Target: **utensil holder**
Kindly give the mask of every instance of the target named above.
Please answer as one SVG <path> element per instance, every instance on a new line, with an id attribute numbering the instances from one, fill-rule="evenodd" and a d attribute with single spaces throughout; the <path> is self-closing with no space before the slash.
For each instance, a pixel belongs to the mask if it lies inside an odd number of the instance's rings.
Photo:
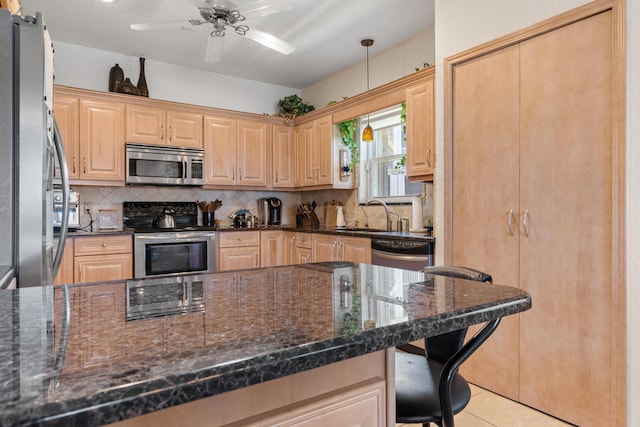
<path id="1" fill-rule="evenodd" d="M 215 225 L 215 212 L 203 212 L 203 226 L 208 227 L 214 227 Z"/>

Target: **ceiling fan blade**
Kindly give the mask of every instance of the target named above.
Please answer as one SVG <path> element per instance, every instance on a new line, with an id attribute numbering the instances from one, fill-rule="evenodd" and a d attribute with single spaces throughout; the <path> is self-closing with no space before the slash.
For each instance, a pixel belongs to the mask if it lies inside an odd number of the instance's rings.
<path id="1" fill-rule="evenodd" d="M 150 23 L 130 24 L 130 28 L 134 30 L 146 30 L 166 28 L 175 27 L 187 26 L 189 23 L 189 21 L 181 20 L 179 21 L 166 21 L 160 22 Z"/>
<path id="2" fill-rule="evenodd" d="M 210 6 L 208 3 L 203 0 L 189 0 L 193 5 L 199 8 L 209 8 Z"/>
<path id="3" fill-rule="evenodd" d="M 221 60 L 225 37 L 215 37 L 209 36 L 207 44 L 205 57 L 205 61 L 211 63 L 217 63 Z"/>
<path id="4" fill-rule="evenodd" d="M 246 32 L 245 37 L 246 37 L 259 43 L 266 47 L 267 47 L 285 55 L 289 55 L 295 51 L 295 46 L 272 35 L 252 27 Z"/>
<path id="5" fill-rule="evenodd" d="M 287 1 L 263 0 L 256 0 L 258 1 L 251 2 L 247 4 L 242 7 L 241 13 L 247 17 L 258 17 L 267 16 L 272 14 L 281 12 L 289 10 L 292 8 L 290 3 Z"/>

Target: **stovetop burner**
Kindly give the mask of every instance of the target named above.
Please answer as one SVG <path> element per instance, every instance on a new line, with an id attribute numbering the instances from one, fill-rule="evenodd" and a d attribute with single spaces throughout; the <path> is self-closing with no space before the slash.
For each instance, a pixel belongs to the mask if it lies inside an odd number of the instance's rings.
<path id="1" fill-rule="evenodd" d="M 131 228 L 137 233 L 150 233 L 173 232 L 196 231 L 213 231 L 216 227 L 208 227 L 198 226 L 197 222 L 198 214 L 197 202 L 123 202 L 123 222 L 125 227 Z M 157 219 L 166 208 L 174 212 L 172 215 L 175 221 L 176 228 L 161 228 L 157 227 Z"/>

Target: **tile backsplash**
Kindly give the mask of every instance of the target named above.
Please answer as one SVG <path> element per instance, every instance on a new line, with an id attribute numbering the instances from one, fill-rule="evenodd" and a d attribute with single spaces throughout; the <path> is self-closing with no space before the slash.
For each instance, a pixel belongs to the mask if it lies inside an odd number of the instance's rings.
<path id="1" fill-rule="evenodd" d="M 240 209 L 247 209 L 257 214 L 257 199 L 264 197 L 279 197 L 283 202 L 282 221 L 284 225 L 295 225 L 296 206 L 302 202 L 315 200 L 318 206 L 316 210 L 320 224 L 324 224 L 323 206 L 325 202 L 335 201 L 343 204 L 347 226 L 353 226 L 356 219 L 364 225 L 364 213 L 358 207 L 358 199 L 357 190 L 325 190 L 298 192 L 252 191 L 222 190 L 205 190 L 195 187 L 130 186 L 115 187 L 72 186 L 79 194 L 81 217 L 81 226 L 88 226 L 91 218 L 85 212 L 85 203 L 91 203 L 92 217 L 96 220 L 100 209 L 116 209 L 122 225 L 122 202 L 127 201 L 212 201 L 216 199 L 222 200 L 223 204 L 215 214 L 216 219 L 227 219 L 231 214 Z M 370 228 L 385 228 L 385 210 L 381 205 L 365 206 Z M 423 208 L 425 225 L 432 221 L 433 203 L 433 184 L 426 184 L 427 190 Z M 411 218 L 411 204 L 404 205 L 391 205 L 390 209 L 404 217 Z"/>

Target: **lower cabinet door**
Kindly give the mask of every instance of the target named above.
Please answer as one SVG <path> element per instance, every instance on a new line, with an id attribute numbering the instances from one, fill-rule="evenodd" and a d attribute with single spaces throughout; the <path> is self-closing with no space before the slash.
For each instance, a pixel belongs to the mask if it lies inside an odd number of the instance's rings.
<path id="1" fill-rule="evenodd" d="M 219 251 L 219 261 L 218 271 L 223 271 L 243 269 L 256 268 L 260 266 L 260 246 L 252 246 L 250 247 L 242 247 L 220 248 Z"/>
<path id="2" fill-rule="evenodd" d="M 385 389 L 383 380 L 370 382 L 313 399 L 309 402 L 303 402 L 294 408 L 287 408 L 286 413 L 264 419 L 250 426 L 293 427 L 315 427 L 338 426 L 369 427 L 381 427 L 385 425 Z"/>
<path id="3" fill-rule="evenodd" d="M 128 254 L 117 254 L 94 256 L 85 256 L 75 257 L 74 262 L 74 281 L 77 283 L 128 279 L 132 277 L 132 256 L 129 252 Z"/>

